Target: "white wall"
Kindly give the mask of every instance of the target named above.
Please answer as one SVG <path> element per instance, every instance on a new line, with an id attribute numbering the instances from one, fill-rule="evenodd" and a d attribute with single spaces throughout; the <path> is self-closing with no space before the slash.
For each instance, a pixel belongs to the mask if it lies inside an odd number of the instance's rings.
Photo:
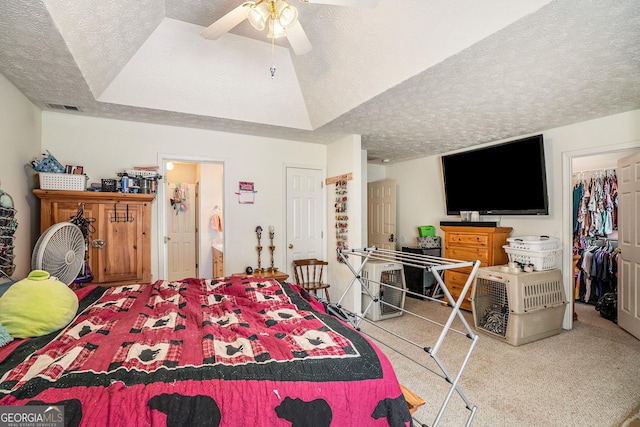
<path id="1" fill-rule="evenodd" d="M 348 244 L 350 249 L 363 248 L 363 242 L 361 222 L 366 215 L 362 210 L 363 188 L 362 181 L 367 179 L 363 174 L 361 142 L 360 136 L 350 136 L 328 145 L 327 158 L 328 156 L 327 176 L 332 177 L 352 173 L 352 180 L 348 181 L 347 188 L 347 214 L 349 218 Z M 353 279 L 353 274 L 345 264 L 338 262 L 336 250 L 335 217 L 335 184 L 326 185 L 327 197 L 328 238 L 327 242 L 328 252 L 330 293 L 332 302 L 338 302 Z M 355 286 L 345 296 L 341 303 L 346 308 L 355 312 L 360 312 L 361 296 L 359 287 Z M 360 266 L 359 257 L 350 256 L 350 264 Z"/>
<path id="2" fill-rule="evenodd" d="M 0 188 L 11 196 L 17 210 L 16 217 L 18 224 L 14 240 L 14 261 L 16 268 L 13 276 L 13 280 L 19 280 L 25 277 L 30 271 L 31 250 L 39 236 L 39 205 L 38 200 L 32 193 L 34 173 L 30 168 L 24 168 L 32 159 L 40 155 L 40 143 L 41 125 L 40 110 L 36 107 L 15 88 L 4 76 L 0 74 L 0 142 Z"/>
<path id="3" fill-rule="evenodd" d="M 219 232 L 211 228 L 211 218 L 214 212 L 216 206 L 222 211 L 224 206 L 223 199 L 224 191 L 223 168 L 222 164 L 209 164 L 205 163 L 200 165 L 199 184 L 200 191 L 199 204 L 200 202 L 199 210 L 200 214 L 199 223 L 199 234 L 200 238 L 199 255 L 199 267 L 200 277 L 213 277 L 212 246 L 215 242 L 218 249 L 224 251 L 224 215 L 223 218 L 223 231 Z"/>
<path id="4" fill-rule="evenodd" d="M 367 164 L 367 182 L 373 182 L 386 179 L 386 166 L 379 164 Z"/>
<path id="5" fill-rule="evenodd" d="M 175 158 L 180 159 L 189 156 L 193 159 L 200 157 L 221 162 L 224 166 L 225 180 L 225 225 L 226 229 L 225 262 L 226 273 L 242 272 L 247 265 L 254 265 L 256 261 L 254 229 L 257 225 L 284 224 L 283 199 L 283 164 L 291 163 L 324 169 L 327 156 L 327 147 L 323 145 L 272 139 L 204 130 L 88 117 L 60 113 L 42 112 L 42 147 L 51 150 L 62 163 L 83 165 L 92 182 L 98 182 L 102 178 L 113 177 L 116 172 L 136 166 L 156 165 L 159 153 L 167 154 L 176 153 Z M 254 181 L 257 192 L 254 204 L 239 204 L 236 193 L 239 181 Z M 158 279 L 157 200 L 152 210 L 152 272 L 154 279 Z M 285 262 L 284 251 L 275 251 L 275 265 L 281 268 Z M 274 244 L 277 248 L 284 248 L 284 235 L 277 232 Z"/>

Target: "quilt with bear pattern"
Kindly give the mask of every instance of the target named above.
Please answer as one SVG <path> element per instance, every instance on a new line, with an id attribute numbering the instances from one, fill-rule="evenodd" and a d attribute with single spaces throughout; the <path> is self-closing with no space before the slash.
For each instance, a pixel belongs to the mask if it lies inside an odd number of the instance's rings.
<path id="1" fill-rule="evenodd" d="M 73 426 L 285 426 L 289 427 L 368 426 L 408 426 L 413 423 L 391 364 L 378 348 L 352 327 L 326 313 L 319 302 L 298 286 L 257 277 L 230 276 L 216 279 L 192 279 L 86 290 L 77 316 L 66 328 L 48 336 L 25 340 L 0 362 L 0 405 L 53 405 L 64 408 L 65 425 Z"/>

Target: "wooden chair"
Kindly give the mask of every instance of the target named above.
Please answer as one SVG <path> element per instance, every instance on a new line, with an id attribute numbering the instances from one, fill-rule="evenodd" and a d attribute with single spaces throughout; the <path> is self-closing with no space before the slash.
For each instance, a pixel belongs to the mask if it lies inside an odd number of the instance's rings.
<path id="1" fill-rule="evenodd" d="M 303 287 L 304 289 L 317 295 L 318 290 L 324 289 L 327 302 L 330 302 L 330 299 L 328 289 L 330 285 L 323 282 L 323 278 L 324 266 L 328 265 L 328 262 L 316 259 L 300 259 L 293 262 L 296 283 Z"/>

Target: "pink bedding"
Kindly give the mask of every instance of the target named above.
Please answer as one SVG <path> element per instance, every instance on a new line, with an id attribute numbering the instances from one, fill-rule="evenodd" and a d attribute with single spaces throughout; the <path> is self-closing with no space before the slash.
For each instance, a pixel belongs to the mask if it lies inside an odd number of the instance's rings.
<path id="1" fill-rule="evenodd" d="M 175 282 L 159 281 L 154 284 L 92 289 L 82 301 L 79 314 L 67 328 L 52 336 L 26 340 L 15 347 L 11 355 L 0 358 L 0 405 L 63 405 L 66 425 L 107 426 L 161 425 L 174 426 L 406 426 L 412 423 L 407 406 L 392 368 L 381 351 L 351 327 L 313 307 L 319 303 L 298 287 L 268 279 L 236 276 L 213 280 L 191 279 Z"/>

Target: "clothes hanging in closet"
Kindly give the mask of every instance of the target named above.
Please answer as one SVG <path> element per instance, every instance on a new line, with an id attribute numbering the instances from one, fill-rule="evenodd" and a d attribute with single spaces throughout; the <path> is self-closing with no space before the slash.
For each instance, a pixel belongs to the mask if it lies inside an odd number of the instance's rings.
<path id="1" fill-rule="evenodd" d="M 604 246 L 591 245 L 582 251 L 581 255 L 577 262 L 578 272 L 576 279 L 578 286 L 578 292 L 577 299 L 583 302 L 595 304 L 605 293 L 617 291 L 618 263 L 619 252 L 611 241 L 604 241 Z"/>
<path id="2" fill-rule="evenodd" d="M 606 236 L 617 230 L 618 187 L 616 175 L 614 169 L 603 173 L 597 173 L 593 176 L 585 179 L 582 172 L 579 180 L 575 183 L 573 191 L 573 207 L 574 219 L 573 223 L 574 249 L 582 249 L 586 247 L 584 240 L 585 236 Z"/>

